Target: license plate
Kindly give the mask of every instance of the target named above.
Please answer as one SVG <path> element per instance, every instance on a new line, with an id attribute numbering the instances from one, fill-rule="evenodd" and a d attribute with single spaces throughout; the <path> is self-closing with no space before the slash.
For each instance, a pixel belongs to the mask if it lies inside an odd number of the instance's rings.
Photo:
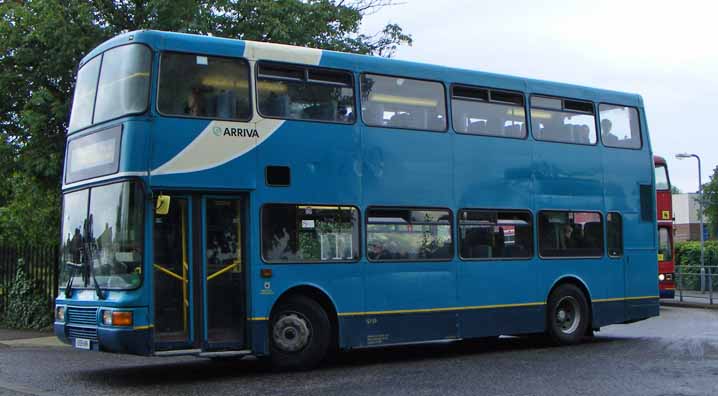
<path id="1" fill-rule="evenodd" d="M 90 340 L 88 339 L 76 338 L 74 344 L 75 348 L 83 349 L 88 350 L 90 349 Z"/>

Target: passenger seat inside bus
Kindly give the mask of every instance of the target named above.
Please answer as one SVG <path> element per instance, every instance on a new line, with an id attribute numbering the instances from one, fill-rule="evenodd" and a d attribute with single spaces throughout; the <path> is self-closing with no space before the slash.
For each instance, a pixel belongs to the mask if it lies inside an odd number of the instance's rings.
<path id="1" fill-rule="evenodd" d="M 523 130 L 522 125 L 521 125 L 517 123 L 507 126 L 504 127 L 504 136 L 509 137 L 523 137 Z"/>
<path id="2" fill-rule="evenodd" d="M 337 120 L 337 101 L 330 101 L 326 103 L 321 103 L 316 105 L 310 106 L 302 110 L 301 117 L 303 119 L 315 119 L 320 120 L 333 121 Z"/>
<path id="3" fill-rule="evenodd" d="M 410 113 L 402 112 L 401 113 L 397 113 L 392 116 L 388 122 L 387 126 L 399 128 L 407 128 L 418 127 L 412 125 L 412 117 Z"/>
<path id="4" fill-rule="evenodd" d="M 584 243 L 585 247 L 597 247 L 601 246 L 602 234 L 602 226 L 601 222 L 589 222 L 584 225 Z"/>
<path id="5" fill-rule="evenodd" d="M 362 112 L 363 119 L 365 124 L 369 125 L 382 126 L 384 125 L 384 117 L 383 119 L 384 111 L 384 105 L 369 101 L 366 105 Z"/>
<path id="6" fill-rule="evenodd" d="M 273 116 L 280 117 L 289 115 L 289 98 L 287 94 L 277 95 L 272 93 L 267 99 L 262 107 L 265 109 L 265 114 L 269 116 Z"/>
<path id="7" fill-rule="evenodd" d="M 469 121 L 469 122 L 467 130 L 468 133 L 480 133 L 482 134 L 486 132 L 486 121 L 484 120 L 478 120 L 473 122 Z"/>
<path id="8" fill-rule="evenodd" d="M 573 142 L 580 144 L 590 144 L 589 138 L 590 130 L 587 125 L 573 125 L 572 128 Z"/>
<path id="9" fill-rule="evenodd" d="M 496 117 L 487 117 L 486 134 L 494 136 L 504 136 L 503 125 L 502 120 Z"/>

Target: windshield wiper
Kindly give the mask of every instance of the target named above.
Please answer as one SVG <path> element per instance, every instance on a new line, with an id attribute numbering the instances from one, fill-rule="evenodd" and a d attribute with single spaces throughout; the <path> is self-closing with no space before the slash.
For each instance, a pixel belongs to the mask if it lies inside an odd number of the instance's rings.
<path id="1" fill-rule="evenodd" d="M 74 263 L 66 260 L 65 265 L 70 267 L 70 272 L 68 281 L 65 287 L 64 293 L 66 298 L 70 298 L 72 294 L 72 286 L 74 278 L 75 271 L 82 268 L 84 264 L 78 263 Z"/>
<path id="2" fill-rule="evenodd" d="M 93 283 L 97 296 L 100 300 L 104 300 L 105 298 L 104 294 L 103 289 L 101 289 L 97 280 L 94 273 L 94 268 L 92 242 L 88 242 L 86 250 L 87 250 L 87 257 L 85 261 L 86 270 L 89 274 L 92 279 Z"/>
<path id="3" fill-rule="evenodd" d="M 91 213 L 85 223 L 85 250 L 86 254 L 84 263 L 86 272 L 92 279 L 97 296 L 101 300 L 105 300 L 104 291 L 100 288 L 94 273 L 94 264 L 93 253 L 96 241 L 94 240 L 92 229 L 93 216 Z"/>

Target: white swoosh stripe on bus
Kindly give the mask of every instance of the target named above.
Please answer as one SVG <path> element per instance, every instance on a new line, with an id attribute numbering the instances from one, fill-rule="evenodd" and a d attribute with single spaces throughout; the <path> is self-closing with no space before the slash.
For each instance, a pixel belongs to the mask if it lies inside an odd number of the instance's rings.
<path id="1" fill-rule="evenodd" d="M 246 153 L 261 143 L 270 136 L 283 124 L 284 120 L 264 119 L 256 117 L 249 122 L 212 121 L 190 144 L 168 161 L 149 173 L 153 176 L 157 175 L 193 172 L 209 169 L 226 163 Z M 301 48 L 278 44 L 246 41 L 244 55 L 250 61 L 252 68 L 255 60 L 273 60 L 311 65 L 319 65 L 323 50 L 308 48 Z M 257 129 L 259 137 L 216 136 L 214 132 L 216 127 L 223 131 L 227 128 Z"/>
<path id="2" fill-rule="evenodd" d="M 291 63 L 295 63 L 309 65 L 319 65 L 323 50 L 303 47 L 296 47 L 287 45 L 261 42 L 247 41 L 245 44 L 244 57 L 250 60 L 258 61 L 261 60 L 272 60 Z"/>
<path id="3" fill-rule="evenodd" d="M 244 154 L 257 146 L 274 133 L 284 122 L 283 120 L 267 119 L 259 119 L 256 123 L 250 122 L 245 123 L 221 121 L 212 121 L 207 126 L 191 143 L 171 159 L 151 172 L 151 176 L 201 171 L 222 165 Z M 236 129 L 257 130 L 258 137 L 236 136 L 224 136 L 224 130 L 229 129 Z M 217 135 L 214 131 L 219 131 Z"/>

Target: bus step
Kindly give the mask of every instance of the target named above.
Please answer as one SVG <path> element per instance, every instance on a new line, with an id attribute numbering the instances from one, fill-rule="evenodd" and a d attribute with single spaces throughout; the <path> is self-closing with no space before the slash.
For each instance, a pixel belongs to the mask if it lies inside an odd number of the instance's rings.
<path id="1" fill-rule="evenodd" d="M 206 352 L 202 352 L 197 355 L 200 357 L 213 358 L 238 357 L 251 355 L 251 350 L 233 350 L 231 351 L 226 351 Z"/>
<path id="2" fill-rule="evenodd" d="M 155 351 L 155 356 L 166 357 L 174 356 L 191 355 L 196 355 L 200 353 L 201 353 L 201 349 L 184 349 L 180 350 Z"/>

